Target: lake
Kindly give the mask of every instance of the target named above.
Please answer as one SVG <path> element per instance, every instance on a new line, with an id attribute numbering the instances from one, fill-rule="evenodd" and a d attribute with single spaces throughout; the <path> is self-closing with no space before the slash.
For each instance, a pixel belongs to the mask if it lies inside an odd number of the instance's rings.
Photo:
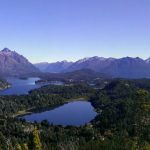
<path id="1" fill-rule="evenodd" d="M 25 121 L 33 122 L 35 121 L 40 122 L 43 120 L 47 120 L 50 124 L 59 125 L 64 125 L 62 126 L 70 125 L 79 126 L 84 125 L 88 123 L 95 118 L 97 114 L 94 110 L 94 108 L 91 104 L 90 102 L 84 101 L 75 101 L 63 105 L 51 110 L 38 113 L 34 113 L 30 114 L 20 117 L 18 117 L 27 120 Z"/>
<path id="2" fill-rule="evenodd" d="M 38 113 L 34 113 L 20 117 L 18 118 L 23 118 L 27 120 L 25 121 L 33 122 L 35 121 L 40 122 L 43 120 L 48 120 L 49 123 L 53 123 L 55 125 L 71 125 L 78 126 L 83 125 L 90 122 L 93 118 L 94 119 L 97 114 L 94 110 L 94 109 L 90 102 L 82 101 L 73 101 L 75 102 L 71 102 L 58 107 L 52 110 L 42 112 Z M 28 94 L 28 92 L 34 89 L 40 88 L 42 86 L 50 84 L 57 85 L 63 85 L 63 83 L 58 81 L 49 82 L 47 83 L 35 84 L 35 81 L 39 80 L 41 78 L 30 78 L 26 79 L 12 78 L 8 78 L 7 81 L 13 85 L 10 88 L 0 91 L 0 95 L 15 95 Z"/>
<path id="3" fill-rule="evenodd" d="M 23 79 L 15 78 L 9 78 L 7 79 L 8 83 L 9 83 L 13 86 L 7 89 L 3 90 L 0 91 L 0 95 L 15 95 L 28 94 L 28 92 L 34 89 L 40 88 L 41 87 L 45 85 L 51 84 L 56 85 L 61 85 L 64 83 L 57 81 L 55 81 L 47 83 L 35 84 L 35 81 L 37 81 L 41 78 L 34 78 L 36 77 L 32 78 Z"/>

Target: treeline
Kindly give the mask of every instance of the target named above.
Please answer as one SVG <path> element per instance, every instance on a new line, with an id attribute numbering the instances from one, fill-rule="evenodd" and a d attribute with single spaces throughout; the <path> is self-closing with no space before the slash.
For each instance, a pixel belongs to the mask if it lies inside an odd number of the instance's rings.
<path id="1" fill-rule="evenodd" d="M 41 78 L 49 81 L 61 81 L 68 82 L 68 81 L 75 82 L 73 81 L 77 82 L 86 81 L 84 82 L 91 81 L 97 79 L 107 79 L 112 77 L 110 75 L 97 72 L 94 71 L 89 69 L 80 69 L 82 70 L 77 70 L 72 72 L 60 73 L 42 73 L 38 76 Z"/>
<path id="2" fill-rule="evenodd" d="M 34 90 L 30 92 L 30 93 L 34 95 L 45 94 L 49 94 L 58 95 L 64 98 L 68 98 L 69 99 L 73 97 L 79 97 L 90 96 L 92 92 L 93 93 L 95 90 L 93 88 L 88 85 L 83 83 L 84 84 L 80 83 L 82 84 L 69 84 L 64 86 L 64 85 L 57 86 L 53 85 L 50 85 L 42 87 L 39 89 Z"/>
<path id="3" fill-rule="evenodd" d="M 81 84 L 76 84 L 78 85 L 63 86 L 49 85 L 33 91 L 28 94 L 29 95 L 13 96 L 0 96 L 0 115 L 2 116 L 11 115 L 18 112 L 19 111 L 24 110 L 35 109 L 40 109 L 46 107 L 54 107 L 62 104 L 69 101 L 74 98 L 86 97 L 95 91 L 92 88 L 87 85 Z"/>

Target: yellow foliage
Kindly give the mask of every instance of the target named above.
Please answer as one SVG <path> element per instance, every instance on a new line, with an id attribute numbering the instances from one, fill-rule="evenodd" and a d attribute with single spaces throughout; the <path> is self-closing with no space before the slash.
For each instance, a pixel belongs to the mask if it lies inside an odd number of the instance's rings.
<path id="1" fill-rule="evenodd" d="M 18 143 L 16 149 L 18 150 L 22 150 L 20 143 L 19 145 Z"/>
<path id="2" fill-rule="evenodd" d="M 42 150 L 42 149 L 41 146 L 42 148 L 39 136 L 38 130 L 35 128 L 33 132 L 33 140 L 34 146 L 34 150 Z"/>
<path id="3" fill-rule="evenodd" d="M 148 96 L 149 94 L 149 92 L 147 90 L 141 89 L 137 91 L 138 96 Z"/>
<path id="4" fill-rule="evenodd" d="M 148 144 L 142 149 L 145 150 L 150 150 L 150 144 Z"/>
<path id="5" fill-rule="evenodd" d="M 29 150 L 28 145 L 27 144 L 23 144 L 22 149 L 23 150 Z"/>

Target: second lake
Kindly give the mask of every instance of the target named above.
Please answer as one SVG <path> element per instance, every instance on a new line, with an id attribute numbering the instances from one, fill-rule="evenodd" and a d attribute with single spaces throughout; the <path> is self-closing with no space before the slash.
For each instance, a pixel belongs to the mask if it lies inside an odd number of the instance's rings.
<path id="1" fill-rule="evenodd" d="M 33 122 L 35 121 L 40 122 L 44 120 L 46 120 L 51 124 L 57 125 L 61 125 L 65 126 L 68 125 L 79 126 L 84 125 L 88 123 L 95 118 L 97 114 L 94 110 L 94 108 L 91 104 L 90 102 L 84 101 L 76 101 L 65 104 L 54 109 L 47 111 L 38 113 L 34 113 L 20 117 L 18 117 L 27 120 L 25 121 Z"/>

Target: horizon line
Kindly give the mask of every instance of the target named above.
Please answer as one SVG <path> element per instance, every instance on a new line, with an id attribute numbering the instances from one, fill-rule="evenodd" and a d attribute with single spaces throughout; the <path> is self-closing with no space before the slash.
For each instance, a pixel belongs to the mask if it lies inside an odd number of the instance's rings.
<path id="1" fill-rule="evenodd" d="M 66 59 L 59 60 L 57 61 L 58 60 L 54 61 L 44 61 L 46 60 L 42 61 L 34 62 L 31 60 L 26 56 L 23 54 L 21 54 L 15 50 L 12 50 L 7 47 L 5 47 L 1 50 L 0 51 L 1 53 L 4 49 L 9 50 L 12 52 L 14 52 L 18 53 L 18 54 L 23 56 L 23 57 L 27 58 L 27 60 L 31 62 L 32 64 L 45 63 L 50 63 L 63 62 L 63 61 L 75 63 L 76 62 L 84 59 L 88 59 L 96 57 L 100 58 L 109 59 L 115 59 L 130 58 L 135 58 L 133 59 L 138 58 L 139 58 L 145 61 L 150 58 L 150 57 L 145 58 L 138 56 L 132 56 L 126 55 L 128 56 L 113 57 L 109 56 L 111 57 L 99 56 L 100 55 L 87 56 L 75 59 L 76 60 Z"/>

